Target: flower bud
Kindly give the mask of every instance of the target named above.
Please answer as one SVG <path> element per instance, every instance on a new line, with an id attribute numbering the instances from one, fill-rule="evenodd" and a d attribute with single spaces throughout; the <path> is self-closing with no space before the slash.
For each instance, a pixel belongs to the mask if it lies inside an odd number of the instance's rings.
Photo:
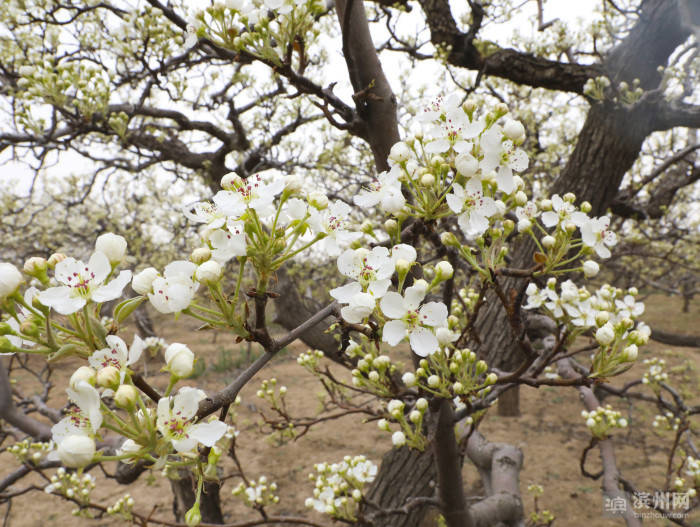
<path id="1" fill-rule="evenodd" d="M 436 375 L 430 375 L 427 380 L 428 386 L 432 387 L 433 388 L 437 387 L 440 383 L 440 378 Z"/>
<path id="2" fill-rule="evenodd" d="M 462 393 L 464 388 L 462 383 L 460 382 L 455 382 L 453 385 L 453 390 L 455 394 L 459 394 Z"/>
<path id="3" fill-rule="evenodd" d="M 134 410 L 138 400 L 138 395 L 136 391 L 132 386 L 124 384 L 118 388 L 114 396 L 116 406 L 125 410 L 130 411 Z"/>
<path id="4" fill-rule="evenodd" d="M 479 168 L 478 160 L 471 155 L 467 153 L 463 153 L 458 155 L 455 159 L 455 167 L 459 174 L 467 178 L 471 178 L 475 175 Z"/>
<path id="5" fill-rule="evenodd" d="M 174 377 L 181 378 L 185 378 L 192 374 L 194 370 L 194 359 L 195 357 L 191 350 L 184 344 L 176 343 L 172 343 L 166 350 L 164 356 L 167 366 L 165 369 L 171 373 Z"/>
<path id="6" fill-rule="evenodd" d="M 14 346 L 10 340 L 6 337 L 2 336 L 0 339 L 0 354 L 9 353 L 14 353 L 20 349 Z"/>
<path id="7" fill-rule="evenodd" d="M 372 235 L 374 231 L 373 230 L 373 224 L 370 220 L 366 220 L 362 222 L 361 227 L 361 231 L 366 234 L 368 235 Z"/>
<path id="8" fill-rule="evenodd" d="M 452 277 L 454 270 L 452 265 L 447 261 L 441 261 L 435 266 L 435 270 L 436 274 L 435 279 L 439 281 L 443 281 L 447 280 Z"/>
<path id="9" fill-rule="evenodd" d="M 23 267 L 24 272 L 28 275 L 33 277 L 37 277 L 45 273 L 48 267 L 48 263 L 45 258 L 39 257 L 30 257 L 25 263 Z"/>
<path id="10" fill-rule="evenodd" d="M 378 372 L 374 370 L 373 370 L 369 372 L 368 376 L 369 380 L 373 382 L 377 382 L 379 380 L 379 376 L 380 377 Z"/>
<path id="11" fill-rule="evenodd" d="M 544 211 L 548 211 L 552 210 L 552 201 L 549 199 L 542 199 L 539 206 L 540 210 Z"/>
<path id="12" fill-rule="evenodd" d="M 311 192 L 308 197 L 308 203 L 315 208 L 320 211 L 324 210 L 328 205 L 329 201 L 327 196 L 325 194 L 318 192 Z"/>
<path id="13" fill-rule="evenodd" d="M 156 269 L 152 267 L 149 267 L 134 275 L 132 279 L 132 289 L 139 294 L 144 295 L 150 293 L 152 289 L 152 284 L 154 280 L 160 276 L 160 275 Z"/>
<path id="14" fill-rule="evenodd" d="M 625 362 L 632 362 L 636 361 L 638 354 L 638 348 L 636 344 L 631 344 L 624 349 L 622 355 L 622 359 Z"/>
<path id="15" fill-rule="evenodd" d="M 427 188 L 432 187 L 435 183 L 436 179 L 434 175 L 430 173 L 427 173 L 421 177 L 421 185 Z"/>
<path id="16" fill-rule="evenodd" d="M 405 143 L 400 141 L 394 144 L 390 150 L 389 159 L 397 163 L 401 163 L 407 161 L 411 156 L 411 150 Z"/>
<path id="17" fill-rule="evenodd" d="M 513 141 L 519 140 L 525 136 L 525 129 L 521 122 L 514 120 L 508 120 L 503 127 L 503 132 L 505 136 L 509 139 Z"/>
<path id="18" fill-rule="evenodd" d="M 95 246 L 95 251 L 104 253 L 112 265 L 115 265 L 123 261 L 126 255 L 127 243 L 125 237 L 111 233 L 105 233 L 97 238 Z"/>
<path id="19" fill-rule="evenodd" d="M 200 510 L 199 503 L 196 502 L 192 508 L 188 510 L 185 516 L 185 521 L 188 527 L 197 527 L 201 522 L 201 515 Z"/>
<path id="20" fill-rule="evenodd" d="M 195 272 L 195 279 L 200 283 L 206 285 L 214 285 L 221 280 L 223 273 L 223 267 L 215 260 L 210 260 L 200 264 Z"/>
<path id="21" fill-rule="evenodd" d="M 200 265 L 207 261 L 211 259 L 211 250 L 207 247 L 200 247 L 190 252 L 190 259 L 194 264 Z"/>
<path id="22" fill-rule="evenodd" d="M 394 236 L 398 234 L 398 223 L 395 221 L 397 220 L 389 219 L 384 224 L 385 231 L 391 236 Z"/>
<path id="23" fill-rule="evenodd" d="M 0 300 L 8 297 L 18 291 L 20 285 L 22 281 L 22 275 L 18 269 L 11 263 L 0 263 Z"/>
<path id="24" fill-rule="evenodd" d="M 96 373 L 94 369 L 90 367 L 86 366 L 81 366 L 74 372 L 70 379 L 69 384 L 73 390 L 79 381 L 83 381 L 93 386 L 95 385 L 96 379 Z"/>
<path id="25" fill-rule="evenodd" d="M 414 423 L 418 423 L 421 420 L 422 416 L 421 412 L 416 410 L 414 410 L 410 412 L 409 416 L 409 420 Z"/>
<path id="26" fill-rule="evenodd" d="M 415 404 L 416 408 L 422 411 L 426 409 L 428 404 L 427 399 L 423 398 L 419 398 L 416 402 Z"/>
<path id="27" fill-rule="evenodd" d="M 518 191 L 515 193 L 514 200 L 516 205 L 520 206 L 524 206 L 527 202 L 528 201 L 527 196 L 523 191 Z"/>
<path id="28" fill-rule="evenodd" d="M 221 182 L 221 186 L 225 189 L 231 191 L 235 190 L 243 184 L 243 180 L 234 172 L 230 172 L 222 177 Z"/>
<path id="29" fill-rule="evenodd" d="M 541 241 L 543 247 L 547 249 L 549 249 L 555 245 L 556 241 L 556 239 L 552 236 L 548 235 L 548 236 L 543 237 Z"/>
<path id="30" fill-rule="evenodd" d="M 58 446 L 57 451 L 58 457 L 62 463 L 68 467 L 73 468 L 83 467 L 91 462 L 96 450 L 95 441 L 86 435 L 78 434 L 71 434 L 64 438 Z"/>
<path id="31" fill-rule="evenodd" d="M 627 317 L 624 317 L 620 322 L 622 326 L 626 329 L 632 328 L 631 327 L 635 324 L 634 323 L 631 318 Z"/>
<path id="32" fill-rule="evenodd" d="M 382 418 L 377 423 L 380 430 L 385 431 L 390 431 L 390 427 L 388 422 L 386 419 Z"/>
<path id="33" fill-rule="evenodd" d="M 108 366 L 103 368 L 97 373 L 96 378 L 97 384 L 102 387 L 111 389 L 116 390 L 119 386 L 121 378 L 119 369 L 113 366 Z"/>
<path id="34" fill-rule="evenodd" d="M 488 366 L 486 362 L 482 360 L 480 360 L 475 364 L 475 368 L 477 375 L 487 372 Z"/>
<path id="35" fill-rule="evenodd" d="M 598 263 L 590 260 L 583 263 L 582 267 L 584 275 L 588 278 L 595 277 L 598 273 L 600 268 Z"/>
<path id="36" fill-rule="evenodd" d="M 407 372 L 402 376 L 402 380 L 404 384 L 408 387 L 414 386 L 416 383 L 416 378 L 415 374 L 411 372 Z"/>
<path id="37" fill-rule="evenodd" d="M 475 100 L 470 98 L 471 99 L 468 99 L 463 103 L 462 108 L 467 114 L 470 114 L 474 112 L 477 107 L 477 104 Z"/>
<path id="38" fill-rule="evenodd" d="M 302 181 L 298 176 L 294 175 L 289 175 L 285 177 L 285 186 L 283 192 L 287 195 L 291 195 L 296 194 L 300 192 L 302 188 Z"/>
<path id="39" fill-rule="evenodd" d="M 448 246 L 456 247 L 460 247 L 460 243 L 454 234 L 450 232 L 444 232 L 440 234 L 440 239 L 443 245 Z"/>
<path id="40" fill-rule="evenodd" d="M 592 205 L 587 201 L 580 203 L 580 208 L 581 212 L 588 214 L 592 209 Z"/>
<path id="41" fill-rule="evenodd" d="M 609 313 L 606 311 L 600 311 L 596 313 L 595 318 L 596 323 L 598 326 L 602 326 L 608 322 L 610 317 Z"/>
<path id="42" fill-rule="evenodd" d="M 571 193 L 567 193 L 561 198 L 565 201 L 571 203 L 573 203 L 575 200 L 576 199 L 575 194 Z"/>
<path id="43" fill-rule="evenodd" d="M 596 331 L 595 337 L 598 343 L 602 346 L 607 346 L 612 343 L 615 337 L 615 331 L 611 323 L 607 322 Z"/>
<path id="44" fill-rule="evenodd" d="M 405 445 L 406 441 L 406 438 L 403 432 L 399 431 L 392 433 L 392 441 L 393 445 L 399 447 Z"/>
<path id="45" fill-rule="evenodd" d="M 496 383 L 498 379 L 498 377 L 495 373 L 491 373 L 487 375 L 485 382 L 485 384 L 490 385 L 492 385 Z"/>
<path id="46" fill-rule="evenodd" d="M 48 265 L 49 268 L 54 269 L 57 264 L 62 261 L 67 257 L 65 254 L 61 253 L 55 253 L 51 255 L 47 261 Z"/>

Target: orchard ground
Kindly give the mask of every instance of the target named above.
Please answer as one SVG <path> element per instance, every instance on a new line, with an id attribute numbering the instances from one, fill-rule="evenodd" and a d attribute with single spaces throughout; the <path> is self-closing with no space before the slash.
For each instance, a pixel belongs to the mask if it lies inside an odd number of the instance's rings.
<path id="1" fill-rule="evenodd" d="M 321 423 L 296 441 L 281 443 L 258 431 L 256 425 L 262 421 L 259 410 L 272 417 L 273 411 L 256 394 L 262 380 L 274 378 L 288 389 L 286 400 L 290 415 L 315 417 L 320 410 L 323 390 L 314 377 L 296 363 L 296 357 L 308 348 L 298 341 L 288 348 L 244 388 L 241 394 L 243 402 L 237 409 L 237 453 L 247 477 L 252 480 L 264 475 L 278 484 L 279 505 L 268 510 L 275 514 L 312 515 L 318 521 L 331 525 L 331 521 L 305 508 L 303 500 L 312 495 L 313 484 L 308 477 L 315 463 L 339 461 L 346 455 L 365 455 L 379 465 L 384 452 L 391 447 L 390 434 L 379 431 L 375 422 L 361 423 L 362 418 L 355 415 Z M 521 490 L 527 514 L 533 511 L 533 497 L 527 490 L 528 485 L 540 484 L 545 494 L 539 498 L 540 510 L 549 509 L 556 517 L 554 525 L 571 526 L 619 526 L 619 520 L 602 519 L 601 481 L 588 479 L 579 474 L 580 454 L 591 439 L 580 413 L 583 409 L 575 389 L 545 387 L 538 389 L 526 388 L 521 391 L 521 418 L 498 417 L 494 410 L 479 428 L 488 440 L 513 443 L 524 451 L 524 465 L 521 475 Z M 638 405 L 611 398 L 605 401 L 630 419 L 630 427 L 614 434 L 618 464 L 623 474 L 647 490 L 663 487 L 665 478 L 668 450 L 673 439 L 672 432 L 654 433 L 651 424 L 659 412 L 648 404 Z M 157 333 L 168 342 L 186 342 L 204 360 L 205 372 L 188 383 L 212 392 L 229 383 L 246 364 L 247 343 L 230 344 L 231 338 L 220 334 L 213 340 L 211 332 L 196 332 L 197 323 L 184 316 L 175 324 L 171 316 L 155 318 Z M 93 519 L 75 518 L 71 513 L 77 506 L 56 496 L 34 491 L 14 498 L 10 511 L 5 504 L 0 511 L 9 527 L 63 525 L 109 526 L 124 524 L 122 519 L 106 516 Z M 97 486 L 92 495 L 93 501 L 109 507 L 127 492 L 135 501 L 134 510 L 172 521 L 172 497 L 168 481 L 159 474 L 144 473 L 133 486 L 121 486 L 96 469 Z M 642 360 L 655 356 L 665 359 L 674 387 L 683 378 L 683 394 L 688 404 L 700 404 L 700 349 L 674 348 L 651 341 L 641 351 L 637 364 L 632 370 L 612 381 L 615 386 L 642 376 L 645 370 Z M 692 302 L 688 313 L 681 313 L 681 298 L 652 295 L 645 298 L 646 312 L 641 318 L 651 326 L 677 333 L 697 334 L 700 317 L 700 300 Z M 221 493 L 226 522 L 233 522 L 257 517 L 230 492 L 241 481 L 228 457 L 223 465 L 226 474 Z M 66 402 L 64 388 L 78 361 L 58 363 L 54 373 L 51 406 L 60 407 Z M 167 374 L 156 372 L 162 365 L 162 358 L 148 360 L 149 379 L 162 390 L 167 382 Z M 470 495 L 480 495 L 478 475 L 469 463 L 465 463 L 465 482 Z M 16 469 L 19 464 L 11 454 L 4 453 L 0 455 L 0 478 Z M 586 469 L 593 474 L 601 467 L 599 457 L 595 449 L 588 457 Z M 17 483 L 13 489 L 19 490 L 32 484 L 43 485 L 43 480 L 33 476 Z M 27 391 L 24 382 L 31 382 L 30 374 L 16 373 L 17 382 Z M 646 520 L 646 525 L 672 525 L 667 520 Z M 700 514 L 686 520 L 692 525 L 700 525 Z M 425 522 L 425 527 L 435 525 L 430 516 Z"/>

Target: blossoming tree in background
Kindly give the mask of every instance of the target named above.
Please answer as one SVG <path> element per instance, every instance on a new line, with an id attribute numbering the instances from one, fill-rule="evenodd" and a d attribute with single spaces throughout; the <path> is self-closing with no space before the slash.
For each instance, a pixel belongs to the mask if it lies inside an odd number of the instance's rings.
<path id="1" fill-rule="evenodd" d="M 426 105 L 400 141 L 395 98 L 373 48 L 363 3 L 337 1 L 343 50 L 354 91 L 354 107 L 304 75 L 328 8 L 314 1 L 216 4 L 185 21 L 176 9 L 154 0 L 142 20 L 117 6 L 90 5 L 85 12 L 94 17 L 104 8 L 122 20 L 124 37 L 133 23 L 142 35 L 160 35 L 148 43 L 160 58 L 147 67 L 179 70 L 197 52 L 221 62 L 265 66 L 275 77 L 279 91 L 254 98 L 257 105 L 282 94 L 284 81 L 311 100 L 322 113 L 308 119 L 297 106 L 294 123 L 228 171 L 225 154 L 248 147 L 233 97 L 227 101 L 232 132 L 177 111 L 111 101 L 108 86 L 114 79 L 104 69 L 20 50 L 14 55 L 12 85 L 21 103 L 18 120 L 24 135 L 3 135 L 3 146 L 60 141 L 63 133 L 112 137 L 145 157 L 143 169 L 157 162 L 197 170 L 213 191 L 209 199 L 184 207 L 182 216 L 198 228 L 199 243 L 176 257 L 152 261 L 142 255 L 139 271 L 124 268 L 129 245 L 124 236 L 102 233 L 88 258 L 69 251 L 25 260 L 22 273 L 12 263 L 0 263 L 0 294 L 5 320 L 0 327 L 0 352 L 42 355 L 49 362 L 80 363 L 65 390 L 71 406 L 66 416 L 46 406 L 42 412 L 55 423 L 51 427 L 16 408 L 5 378 L 2 419 L 31 438 L 12 447 L 24 471 L 58 469 L 44 489 L 76 503 L 80 512 L 102 511 L 144 524 L 159 522 L 127 495 L 109 508 L 91 500 L 93 466 L 115 462 L 135 477 L 146 468 L 193 473 L 192 499 L 178 519 L 192 525 L 214 520 L 205 504 L 218 487 L 220 461 L 225 452 L 235 458 L 235 407 L 240 393 L 284 347 L 322 327 L 339 334 L 326 354 L 350 371 L 352 383 L 346 383 L 323 364 L 324 352 L 310 349 L 297 362 L 320 380 L 335 408 L 347 409 L 353 393 L 371 397 L 352 410 L 375 420 L 397 452 L 420 452 L 411 459 L 428 461 L 434 469 L 434 490 L 402 496 L 405 481 L 396 482 L 400 502 L 377 502 L 372 496 L 383 474 L 362 452 L 315 465 L 305 518 L 274 514 L 281 488 L 264 475 L 243 479 L 232 491 L 266 523 L 319 524 L 319 514 L 348 523 L 399 525 L 428 505 L 438 509 L 446 526 L 524 523 L 525 517 L 518 482 L 523 453 L 511 445 L 489 443 L 477 430 L 495 402 L 523 386 L 577 387 L 586 407 L 581 415 L 592 437 L 580 464 L 586 476 L 586 454 L 597 447 L 603 461 L 603 490 L 628 504 L 635 485 L 619 475 L 610 436 L 629 424 L 614 407 L 602 406 L 601 392 L 655 402 L 675 434 L 665 490 L 683 492 L 697 506 L 698 455 L 690 434 L 692 416 L 699 413 L 665 382 L 663 364 L 651 361 L 643 382 L 653 395 L 634 394 L 628 385 L 613 389 L 607 381 L 631 368 L 652 331 L 638 319 L 644 310 L 637 287 L 590 286 L 622 236 L 605 210 L 613 204 L 620 214 L 634 214 L 614 195 L 648 132 L 691 122 L 695 111 L 681 96 L 662 103 L 623 80 L 638 74 L 645 89 L 661 82 L 655 69 L 619 57 L 663 23 L 680 46 L 692 32 L 675 8 L 642 1 L 640 19 L 601 67 L 544 60 L 530 64 L 530 84 L 584 93 L 592 105 L 585 127 L 602 120 L 628 141 L 608 144 L 594 134 L 580 136 L 574 156 L 550 191 L 534 197 L 527 182 L 529 130 L 503 102 L 485 105 L 461 92 L 441 95 Z M 189 317 L 232 340 L 258 343 L 264 353 L 225 387 L 210 393 L 180 383 L 194 373 L 197 350 L 172 342 L 163 353 L 168 384 L 159 388 L 140 368 L 147 342 L 124 333 L 124 325 L 145 305 L 174 318 Z M 368 143 L 377 171 L 352 198 L 338 199 L 299 170 L 260 171 L 274 164 L 270 148 L 304 123 L 319 119 Z M 469 33 L 461 33 L 445 5 L 422 4 L 437 53 L 448 64 L 477 69 L 499 77 L 516 77 L 522 54 L 482 49 L 473 41 L 484 19 L 484 5 L 472 1 Z M 342 285 L 322 291 L 328 306 L 296 322 L 283 336 L 274 336 L 269 326 L 269 307 L 289 299 L 279 280 L 296 259 L 318 254 L 334 259 Z M 47 24 L 41 40 L 57 54 L 64 44 L 46 16 L 57 23 L 66 6 L 36 4 L 24 15 L 3 6 L 8 22 L 17 27 Z M 280 416 L 267 424 L 292 436 L 305 424 L 284 410 L 285 390 L 266 380 L 259 393 Z M 224 145 L 209 154 L 192 151 L 162 121 L 174 121 L 181 129 L 209 135 Z M 460 465 L 465 454 L 482 472 L 486 496 L 469 500 Z M 46 104 L 76 129 L 58 133 L 37 108 Z M 618 126 L 636 124 L 655 103 L 656 119 L 631 138 Z M 528 326 L 538 311 L 550 335 L 535 343 Z M 117 59 L 118 86 L 131 88 L 141 82 Z M 678 176 L 668 200 L 695 180 L 693 173 Z M 124 296 L 108 320 L 101 319 L 103 304 Z M 560 70 L 561 87 L 540 71 L 543 64 Z M 590 357 L 581 358 L 573 344 L 588 337 Z M 615 168 L 606 181 L 594 173 L 607 161 Z M 185 97 L 185 83 L 176 75 L 167 81 Z M 421 55 L 412 45 L 391 34 L 405 52 Z M 181 48 L 172 28 L 165 19 L 187 33 Z M 154 118 L 149 127 L 132 131 L 132 121 Z M 640 524 L 629 506 L 624 516 L 629 526 Z M 393 357 L 402 351 L 412 366 L 398 365 Z M 552 518 L 537 514 L 529 521 L 547 524 Z M 132 158 L 114 162 L 130 170 Z M 604 73 L 617 76 L 615 91 Z M 682 77 L 668 72 L 668 85 Z M 383 468 L 399 459 L 389 454 Z"/>

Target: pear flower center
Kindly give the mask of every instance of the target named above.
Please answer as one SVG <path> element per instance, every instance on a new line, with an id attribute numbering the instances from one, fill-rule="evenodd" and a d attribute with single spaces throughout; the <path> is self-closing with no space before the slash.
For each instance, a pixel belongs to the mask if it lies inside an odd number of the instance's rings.
<path id="1" fill-rule="evenodd" d="M 84 270 L 79 272 L 74 272 L 66 278 L 66 285 L 71 288 L 72 292 L 77 296 L 88 297 L 92 287 L 95 275 L 88 267 L 84 267 Z"/>

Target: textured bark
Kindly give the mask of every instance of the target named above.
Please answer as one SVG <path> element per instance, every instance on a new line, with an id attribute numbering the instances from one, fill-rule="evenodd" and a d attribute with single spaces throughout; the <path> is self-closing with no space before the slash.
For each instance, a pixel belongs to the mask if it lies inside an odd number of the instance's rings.
<path id="1" fill-rule="evenodd" d="M 390 450 L 383 457 L 380 471 L 367 493 L 367 497 L 370 501 L 378 504 L 387 509 L 397 509 L 407 505 L 407 498 L 432 496 L 435 491 L 436 475 L 433 452 L 428 450 L 422 454 L 404 447 Z M 373 527 L 419 527 L 427 511 L 428 507 L 420 507 L 412 510 L 407 514 L 397 514 L 374 518 Z"/>
<path id="2" fill-rule="evenodd" d="M 397 100 L 384 73 L 370 33 L 363 2 L 362 0 L 337 0 L 335 4 L 342 32 L 344 56 L 352 85 L 356 93 L 354 98 L 358 108 L 358 113 L 363 122 L 366 137 L 372 151 L 376 166 L 379 171 L 389 170 L 387 160 L 391 147 L 400 140 L 398 128 Z"/>

